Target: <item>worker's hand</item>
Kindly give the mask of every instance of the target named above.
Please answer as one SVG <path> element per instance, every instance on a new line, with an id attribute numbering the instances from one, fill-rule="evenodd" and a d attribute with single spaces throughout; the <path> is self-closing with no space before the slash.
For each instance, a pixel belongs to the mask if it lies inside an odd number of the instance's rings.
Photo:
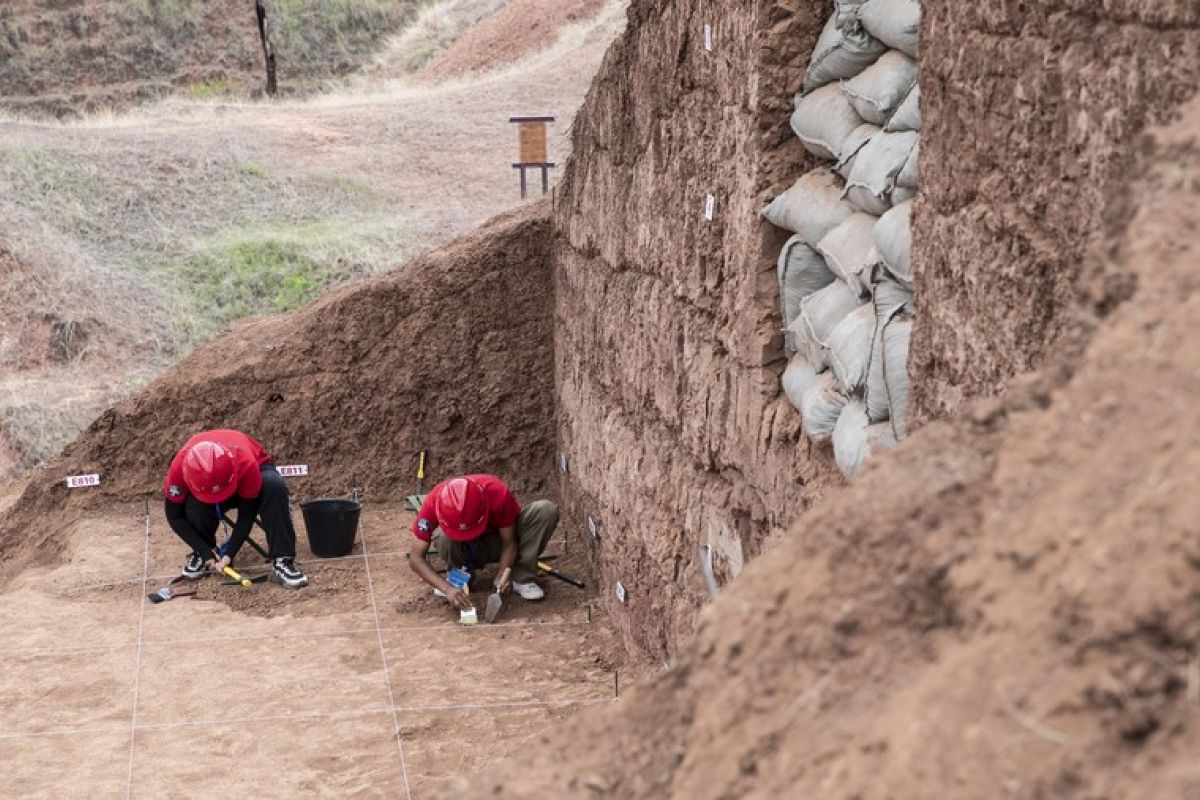
<path id="1" fill-rule="evenodd" d="M 460 610 L 467 610 L 473 607 L 469 596 L 466 592 L 451 585 L 447 584 L 447 587 L 443 590 L 449 602 L 456 608 Z"/>
<path id="2" fill-rule="evenodd" d="M 219 576 L 223 573 L 224 568 L 229 566 L 231 564 L 231 560 L 228 556 L 224 556 L 209 562 L 206 566 L 214 573 Z"/>
<path id="3" fill-rule="evenodd" d="M 508 574 L 497 578 L 496 589 L 502 595 L 506 595 L 511 591 L 512 587 L 511 570 Z"/>

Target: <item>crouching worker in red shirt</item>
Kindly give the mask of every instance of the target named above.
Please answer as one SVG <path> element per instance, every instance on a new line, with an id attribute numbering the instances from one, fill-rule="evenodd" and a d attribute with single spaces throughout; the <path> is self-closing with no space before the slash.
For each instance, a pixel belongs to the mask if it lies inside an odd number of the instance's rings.
<path id="1" fill-rule="evenodd" d="M 166 517 L 171 529 L 193 550 L 182 572 L 185 579 L 199 579 L 209 571 L 219 574 L 229 565 L 249 536 L 256 517 L 260 516 L 266 533 L 273 580 L 289 588 L 305 586 L 309 580 L 294 563 L 296 535 L 292 520 L 287 487 L 263 446 L 248 435 L 235 430 L 214 430 L 193 435 L 175 455 L 163 484 Z M 237 517 L 230 540 L 218 548 L 216 535 L 223 513 L 236 510 Z"/>
<path id="2" fill-rule="evenodd" d="M 424 501 L 412 528 L 417 542 L 408 559 L 411 569 L 458 609 L 465 610 L 472 607 L 469 596 L 436 573 L 428 563 L 427 557 L 431 545 L 450 568 L 462 567 L 472 571 L 486 564 L 498 563 L 497 578 L 511 568 L 510 577 L 497 587 L 503 595 L 513 588 L 525 600 L 541 600 L 545 593 L 535 580 L 538 560 L 557 527 L 560 512 L 553 502 L 540 500 L 521 508 L 510 490 L 498 477 L 490 475 L 470 475 L 446 480 L 435 486 Z"/>

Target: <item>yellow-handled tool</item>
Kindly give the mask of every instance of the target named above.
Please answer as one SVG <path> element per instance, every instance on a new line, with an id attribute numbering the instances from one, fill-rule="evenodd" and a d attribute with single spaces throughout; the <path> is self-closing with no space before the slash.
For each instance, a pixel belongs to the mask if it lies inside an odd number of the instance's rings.
<path id="1" fill-rule="evenodd" d="M 419 462 L 417 474 L 418 483 L 417 484 L 417 497 L 419 498 L 424 494 L 423 489 L 423 483 L 426 475 L 425 468 L 427 452 L 423 450 L 419 454 Z"/>
<path id="2" fill-rule="evenodd" d="M 227 566 L 223 568 L 224 575 L 225 574 L 234 580 L 239 582 L 244 588 L 249 589 L 252 585 L 252 581 L 242 576 L 231 567 Z"/>

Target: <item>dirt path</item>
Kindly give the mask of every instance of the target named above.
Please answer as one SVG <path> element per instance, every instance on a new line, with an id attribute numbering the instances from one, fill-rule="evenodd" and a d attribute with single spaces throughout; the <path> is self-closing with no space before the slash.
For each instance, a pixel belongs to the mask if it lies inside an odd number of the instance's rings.
<path id="1" fill-rule="evenodd" d="M 142 598 L 177 573 L 182 548 L 159 515 L 136 503 L 81 521 L 74 527 L 70 560 L 58 569 L 25 573 L 0 595 L 0 768 L 6 775 L 6 792 L 23 797 L 75 796 L 196 797 L 228 793 L 314 797 L 432 797 L 455 793 L 466 775 L 512 755 L 549 722 L 614 697 L 609 655 L 615 646 L 599 616 L 592 622 L 590 593 L 552 582 L 547 600 L 535 605 L 513 598 L 498 625 L 467 628 L 408 571 L 402 553 L 412 515 L 397 508 L 368 507 L 352 557 L 321 561 L 309 555 L 301 527 L 300 558 L 313 584 L 294 593 L 269 584 L 246 590 L 203 581 L 197 598 L 153 605 Z M 565 569 L 577 566 L 559 540 L 549 546 Z M 249 573 L 258 569 L 245 554 L 239 565 Z"/>

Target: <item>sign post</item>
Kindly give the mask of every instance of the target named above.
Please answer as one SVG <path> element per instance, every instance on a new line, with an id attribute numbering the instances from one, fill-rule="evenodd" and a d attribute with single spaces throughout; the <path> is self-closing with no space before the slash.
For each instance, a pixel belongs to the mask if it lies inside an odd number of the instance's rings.
<path id="1" fill-rule="evenodd" d="M 541 173 L 543 195 L 549 192 L 549 170 L 556 167 L 555 163 L 549 162 L 547 125 L 556 121 L 554 116 L 511 116 L 509 122 L 518 125 L 519 160 L 513 166 L 519 173 L 522 200 L 528 197 L 527 169 L 540 169 Z"/>

